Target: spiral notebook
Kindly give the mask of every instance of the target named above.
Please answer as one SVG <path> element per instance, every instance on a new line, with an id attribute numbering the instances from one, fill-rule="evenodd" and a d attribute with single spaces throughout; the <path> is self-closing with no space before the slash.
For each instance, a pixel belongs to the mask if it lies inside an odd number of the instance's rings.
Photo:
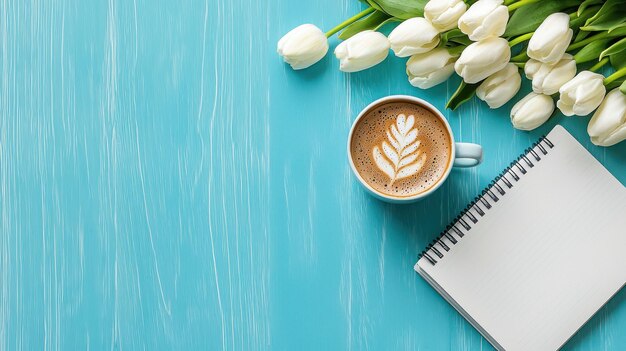
<path id="1" fill-rule="evenodd" d="M 420 255 L 414 269 L 488 340 L 497 350 L 557 350 L 626 284 L 626 188 L 614 177 L 562 127 L 557 126 L 545 137 L 539 140 L 498 176 Z"/>

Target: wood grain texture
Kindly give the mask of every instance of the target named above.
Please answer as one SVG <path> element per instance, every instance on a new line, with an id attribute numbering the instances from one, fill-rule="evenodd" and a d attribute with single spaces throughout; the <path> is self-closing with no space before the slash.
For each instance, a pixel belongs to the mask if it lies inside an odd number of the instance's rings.
<path id="1" fill-rule="evenodd" d="M 481 143 L 485 148 L 485 163 L 477 169 L 454 172 L 447 183 L 426 201 L 407 206 L 386 205 L 365 194 L 351 175 L 344 149 L 349 128 L 358 111 L 377 97 L 400 93 L 424 97 L 441 109 L 459 81 L 454 80 L 425 92 L 413 88 L 406 82 L 403 60 L 392 57 L 372 70 L 343 75 L 331 54 L 310 69 L 294 72 L 275 55 L 276 41 L 288 30 L 305 21 L 329 28 L 362 8 L 356 0 L 302 2 L 282 0 L 251 1 L 207 0 L 71 0 L 37 1 L 5 0 L 0 1 L 1 84 L 0 94 L 0 350 L 148 349 L 211 350 L 389 350 L 491 350 L 487 342 L 411 270 L 417 253 L 513 158 L 557 122 L 564 124 L 622 183 L 626 183 L 626 143 L 606 150 L 592 146 L 584 132 L 588 118 L 554 118 L 548 125 L 530 133 L 513 130 L 507 117 L 511 104 L 493 112 L 475 100 L 454 112 L 445 111 L 458 140 Z M 621 292 L 568 343 L 567 350 L 621 350 L 626 348 L 626 293 Z"/>

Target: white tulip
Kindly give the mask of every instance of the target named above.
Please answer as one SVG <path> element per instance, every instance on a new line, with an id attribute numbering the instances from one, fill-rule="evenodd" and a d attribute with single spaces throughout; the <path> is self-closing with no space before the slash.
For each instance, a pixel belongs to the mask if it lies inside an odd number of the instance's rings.
<path id="1" fill-rule="evenodd" d="M 594 114 L 589 123 L 587 130 L 593 144 L 601 146 L 611 146 L 626 139 L 626 96 L 619 89 L 615 89 L 608 93 L 599 108 Z"/>
<path id="2" fill-rule="evenodd" d="M 554 111 L 554 102 L 550 96 L 532 92 L 515 104 L 511 111 L 511 122 L 516 129 L 525 130 L 532 130 L 540 126 L 548 120 Z"/>
<path id="3" fill-rule="evenodd" d="M 573 35 L 573 31 L 569 26 L 569 15 L 564 13 L 553 13 L 546 18 L 533 34 L 528 45 L 527 53 L 530 58 L 546 63 L 553 64 L 557 63 L 562 57 L 570 43 Z"/>
<path id="4" fill-rule="evenodd" d="M 406 71 L 411 85 L 423 89 L 427 89 L 443 82 L 449 78 L 454 72 L 454 65 L 455 57 L 451 55 L 445 48 L 438 48 L 426 53 L 413 55 L 407 62 L 407 67 Z"/>
<path id="5" fill-rule="evenodd" d="M 431 50 L 437 46 L 440 40 L 438 30 L 427 20 L 421 17 L 417 17 L 406 20 L 396 27 L 389 35 L 389 40 L 391 47 L 397 57 L 407 57 L 415 54 L 427 52 Z"/>
<path id="6" fill-rule="evenodd" d="M 484 101 L 493 109 L 501 107 L 517 94 L 521 86 L 521 76 L 518 71 L 518 68 L 515 64 L 509 63 L 504 68 L 485 79 L 477 89 L 476 94 L 478 98 Z"/>
<path id="7" fill-rule="evenodd" d="M 555 64 L 548 64 L 532 59 L 528 60 L 525 65 L 525 71 L 526 77 L 532 80 L 532 88 L 534 92 L 549 95 L 556 94 L 561 86 L 572 79 L 576 74 L 576 63 L 571 55 L 565 53 L 562 58 Z"/>
<path id="8" fill-rule="evenodd" d="M 507 7 L 503 5 L 503 0 L 479 0 L 470 7 L 458 20 L 458 28 L 473 41 L 479 41 L 491 37 L 499 37 L 504 34 L 509 17 L 509 13 Z"/>
<path id="9" fill-rule="evenodd" d="M 504 68 L 509 61 L 511 56 L 511 52 L 507 40 L 493 37 L 472 44 L 464 49 L 460 57 L 455 64 L 455 71 L 463 78 L 466 83 L 476 83 L 486 78 L 496 72 Z"/>
<path id="10" fill-rule="evenodd" d="M 334 53 L 340 61 L 340 70 L 346 72 L 354 72 L 366 69 L 376 65 L 385 60 L 388 55 L 390 44 L 388 40 L 383 34 L 372 30 L 368 30 L 359 33 L 340 43 L 336 48 Z"/>
<path id="11" fill-rule="evenodd" d="M 424 17 L 431 22 L 434 27 L 440 32 L 448 31 L 457 27 L 458 19 L 467 11 L 467 6 L 463 0 L 431 0 L 424 6 Z"/>
<path id="12" fill-rule="evenodd" d="M 278 54 L 283 57 L 284 61 L 291 65 L 294 70 L 304 69 L 312 65 L 322 59 L 326 54 L 329 47 L 326 35 L 317 27 L 311 24 L 303 24 L 293 29 L 286 34 L 278 41 L 277 48 Z"/>
<path id="13" fill-rule="evenodd" d="M 570 116 L 575 115 L 584 116 L 595 110 L 601 103 L 606 93 L 606 89 L 603 84 L 604 76 L 590 71 L 582 71 L 571 80 L 566 83 L 559 89 L 560 95 L 557 106 L 565 116 Z"/>

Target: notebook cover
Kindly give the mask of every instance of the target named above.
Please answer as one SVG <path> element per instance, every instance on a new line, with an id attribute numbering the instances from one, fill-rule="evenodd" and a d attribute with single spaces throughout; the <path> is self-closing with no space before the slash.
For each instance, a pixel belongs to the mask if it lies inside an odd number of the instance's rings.
<path id="1" fill-rule="evenodd" d="M 554 350 L 559 348 L 626 283 L 626 188 L 562 127 L 557 126 L 547 137 L 528 151 L 500 177 L 458 220 L 419 260 L 414 268 L 498 349 L 515 350 Z M 468 231 L 462 222 L 471 227 Z"/>

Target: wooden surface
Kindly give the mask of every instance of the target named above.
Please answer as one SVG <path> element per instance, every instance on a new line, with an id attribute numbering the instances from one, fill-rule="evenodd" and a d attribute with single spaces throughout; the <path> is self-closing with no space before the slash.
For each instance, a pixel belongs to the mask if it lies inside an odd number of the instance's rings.
<path id="1" fill-rule="evenodd" d="M 511 104 L 493 112 L 475 100 L 454 112 L 445 111 L 458 140 L 483 144 L 486 161 L 478 169 L 452 172 L 449 181 L 428 200 L 409 206 L 386 205 L 365 194 L 351 174 L 344 149 L 349 127 L 359 110 L 376 98 L 400 92 L 426 98 L 442 110 L 458 79 L 424 92 L 411 87 L 406 80 L 403 59 L 391 58 L 368 72 L 342 74 L 332 54 L 310 69 L 294 73 L 275 53 L 277 40 L 292 27 L 308 21 L 327 29 L 361 9 L 357 0 L 330 1 L 160 0 L 71 0 L 37 1 L 5 0 L 0 3 L 1 84 L 0 101 L 0 350 L 53 350 L 200 350 L 491 350 L 490 345 L 412 270 L 418 252 L 498 173 L 529 144 L 559 121 L 570 131 L 622 182 L 626 184 L 626 144 L 606 149 L 592 146 L 585 132 L 587 118 L 557 118 L 531 134 L 512 129 L 508 115 Z M 585 326 L 565 348 L 569 350 L 626 350 L 626 292 L 622 291 Z"/>

